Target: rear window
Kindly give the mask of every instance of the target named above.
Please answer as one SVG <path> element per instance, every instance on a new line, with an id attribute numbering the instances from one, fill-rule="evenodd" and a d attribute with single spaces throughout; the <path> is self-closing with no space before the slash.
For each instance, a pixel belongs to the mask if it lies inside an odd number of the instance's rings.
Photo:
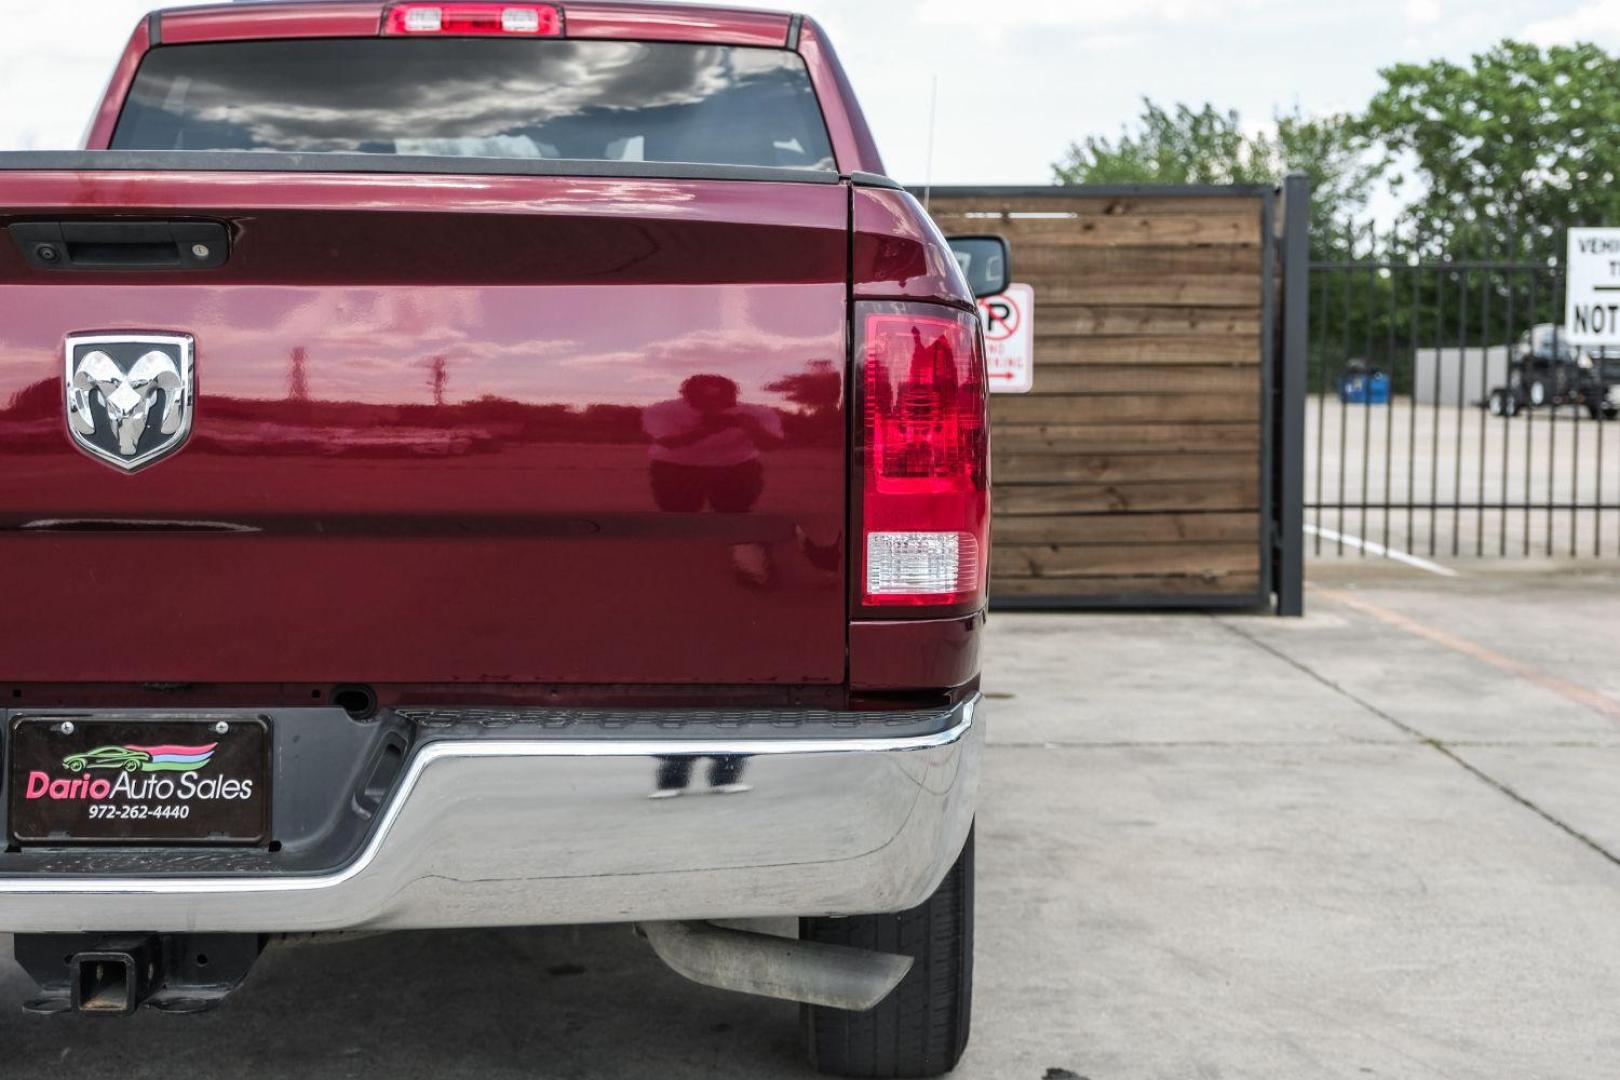
<path id="1" fill-rule="evenodd" d="M 170 46 L 151 51 L 139 71 L 112 140 L 114 150 L 245 150 L 739 165 L 832 171 L 835 167 L 825 126 L 802 58 L 786 50 L 679 43 L 569 41 L 330 39 Z"/>

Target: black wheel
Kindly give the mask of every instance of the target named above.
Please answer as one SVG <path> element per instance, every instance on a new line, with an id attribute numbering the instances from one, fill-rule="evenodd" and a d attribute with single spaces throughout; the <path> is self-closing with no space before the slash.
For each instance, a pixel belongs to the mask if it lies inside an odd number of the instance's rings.
<path id="1" fill-rule="evenodd" d="M 956 1067 L 967 1045 L 971 1019 L 973 948 L 974 839 L 971 831 L 960 857 L 935 893 L 923 904 L 901 914 L 801 919 L 800 938 L 910 956 L 916 962 L 894 992 L 874 1009 L 858 1013 L 817 1006 L 803 1007 L 804 1025 L 811 1065 L 823 1074 L 859 1078 L 918 1078 L 942 1076 Z"/>
<path id="2" fill-rule="evenodd" d="M 1531 405 L 1538 408 L 1544 407 L 1551 402 L 1552 396 L 1550 388 L 1545 380 L 1538 378 L 1530 380 L 1528 388 L 1528 400 Z"/>
<path id="3" fill-rule="evenodd" d="M 1495 389 L 1490 392 L 1487 405 L 1490 415 L 1498 417 L 1512 417 L 1516 415 L 1519 405 L 1516 396 L 1506 389 Z"/>

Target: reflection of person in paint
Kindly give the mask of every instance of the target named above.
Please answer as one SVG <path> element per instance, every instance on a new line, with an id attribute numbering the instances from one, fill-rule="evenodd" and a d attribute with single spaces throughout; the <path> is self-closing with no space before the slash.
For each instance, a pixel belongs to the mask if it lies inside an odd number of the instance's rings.
<path id="1" fill-rule="evenodd" d="M 753 509 L 764 489 L 764 471 L 760 451 L 778 446 L 784 441 L 781 420 L 774 408 L 740 403 L 738 384 L 725 376 L 703 374 L 690 377 L 681 386 L 679 398 L 645 408 L 642 425 L 652 442 L 650 478 L 654 501 L 662 511 L 678 513 L 700 513 L 706 508 L 721 514 L 741 514 Z M 770 579 L 769 556 L 762 544 L 735 544 L 731 553 L 739 574 L 754 585 L 766 585 Z"/>
<path id="2" fill-rule="evenodd" d="M 660 756 L 655 789 L 649 798 L 660 799 L 675 797 L 686 792 L 690 784 L 693 769 L 698 760 L 692 756 Z M 741 781 L 747 758 L 743 755 L 718 755 L 711 757 L 707 775 L 709 790 L 721 794 L 741 794 L 752 790 L 752 786 Z"/>

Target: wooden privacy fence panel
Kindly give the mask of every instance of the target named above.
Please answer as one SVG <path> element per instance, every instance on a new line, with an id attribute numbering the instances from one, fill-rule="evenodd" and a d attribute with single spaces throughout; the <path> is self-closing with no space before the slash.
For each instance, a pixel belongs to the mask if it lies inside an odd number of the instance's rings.
<path id="1" fill-rule="evenodd" d="M 1035 287 L 1035 380 L 1032 394 L 996 396 L 992 402 L 996 518 L 992 560 L 992 595 L 1002 606 L 1052 606 L 1258 604 L 1270 593 L 1269 399 L 1275 258 L 1271 241 L 1275 194 L 1264 188 L 1176 189 L 935 189 L 930 212 L 946 234 L 997 233 L 1011 241 L 1014 279 Z"/>

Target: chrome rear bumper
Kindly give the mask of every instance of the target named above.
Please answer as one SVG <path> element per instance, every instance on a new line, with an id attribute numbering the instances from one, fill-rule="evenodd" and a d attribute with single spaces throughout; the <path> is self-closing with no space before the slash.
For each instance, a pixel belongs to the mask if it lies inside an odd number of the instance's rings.
<path id="1" fill-rule="evenodd" d="M 660 921 L 904 911 L 930 896 L 959 853 L 971 825 L 983 742 L 976 698 L 955 708 L 945 731 L 927 736 L 679 740 L 440 739 L 419 746 L 359 856 L 335 872 L 303 875 L 97 876 L 78 874 L 0 875 L 0 932 L 144 931 L 149 932 L 287 932 Z M 691 785 L 682 797 L 653 799 L 660 768 L 672 760 L 691 759 Z M 706 773 L 714 758 L 742 759 L 744 790 L 722 793 L 708 788 Z"/>

